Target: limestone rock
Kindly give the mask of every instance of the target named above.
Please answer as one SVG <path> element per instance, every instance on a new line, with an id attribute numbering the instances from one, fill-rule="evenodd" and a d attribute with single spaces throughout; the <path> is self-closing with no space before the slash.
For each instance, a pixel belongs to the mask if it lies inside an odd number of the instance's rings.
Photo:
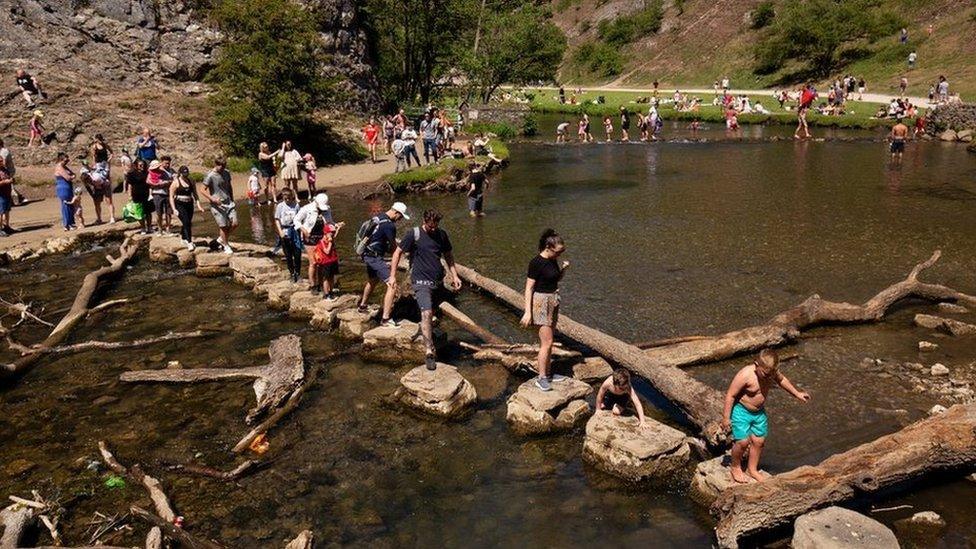
<path id="1" fill-rule="evenodd" d="M 929 351 L 933 351 L 939 347 L 938 344 L 926 341 L 918 341 L 918 350 L 925 352 Z"/>
<path id="2" fill-rule="evenodd" d="M 298 319 L 312 319 L 314 306 L 324 299 L 321 294 L 314 294 L 308 290 L 301 290 L 291 294 L 288 310 L 290 317 Z"/>
<path id="3" fill-rule="evenodd" d="M 343 294 L 332 300 L 323 299 L 312 307 L 313 315 L 310 323 L 312 327 L 322 330 L 331 330 L 337 324 L 337 316 L 339 312 L 358 306 L 359 296 L 352 294 Z"/>
<path id="4" fill-rule="evenodd" d="M 942 311 L 947 313 L 960 314 L 965 314 L 969 312 L 969 309 L 963 306 L 956 303 L 940 302 L 937 307 Z"/>
<path id="5" fill-rule="evenodd" d="M 923 314 L 917 314 L 914 318 L 915 324 L 923 327 L 942 330 L 954 336 L 963 336 L 976 334 L 976 325 L 971 324 L 952 319 L 944 318 L 936 316 Z"/>
<path id="6" fill-rule="evenodd" d="M 635 481 L 672 475 L 686 466 L 690 457 L 690 450 L 684 433 L 654 420 L 647 420 L 644 428 L 640 428 L 638 418 L 631 416 L 617 416 L 609 411 L 597 411 L 587 423 L 582 455 L 584 460 L 601 470 L 628 480 Z"/>
<path id="7" fill-rule="evenodd" d="M 247 286 L 253 287 L 259 277 L 280 272 L 278 264 L 271 259 L 264 257 L 231 256 L 229 265 L 233 272 L 234 281 Z"/>
<path id="8" fill-rule="evenodd" d="M 930 374 L 934 376 L 944 376 L 949 374 L 949 369 L 944 365 L 940 363 L 937 363 L 932 366 L 930 370 Z"/>
<path id="9" fill-rule="evenodd" d="M 840 507 L 833 506 L 801 515 L 795 522 L 792 543 L 793 549 L 841 549 L 854 548 L 877 549 L 898 549 L 899 545 L 894 533 L 882 524 L 866 516 Z"/>
<path id="10" fill-rule="evenodd" d="M 945 413 L 948 409 L 944 406 L 936 404 L 928 411 L 929 415 L 935 415 Z"/>
<path id="11" fill-rule="evenodd" d="M 939 328 L 942 324 L 943 319 L 934 315 L 922 314 L 916 314 L 913 320 L 916 325 L 924 328 L 935 329 Z"/>
<path id="12" fill-rule="evenodd" d="M 613 369 L 607 361 L 601 357 L 586 357 L 584 361 L 573 365 L 573 378 L 588 383 L 592 383 L 601 382 L 613 373 Z"/>
<path id="13" fill-rule="evenodd" d="M 362 338 L 364 334 L 375 326 L 380 312 L 380 306 L 373 305 L 368 307 L 367 312 L 359 312 L 358 307 L 341 311 L 337 313 L 338 329 L 338 335 L 341 337 L 357 339 Z"/>
<path id="14" fill-rule="evenodd" d="M 731 478 L 730 463 L 731 458 L 728 454 L 698 463 L 690 484 L 690 495 L 695 501 L 704 506 L 710 506 L 722 492 L 731 487 L 740 484 Z M 741 468 L 745 473 L 746 459 L 742 460 Z M 749 477 L 748 484 L 755 483 L 755 479 Z M 770 476 L 764 471 L 759 471 L 763 476 Z"/>
<path id="15" fill-rule="evenodd" d="M 478 399 L 474 386 L 461 376 L 456 367 L 439 362 L 435 371 L 429 371 L 423 365 L 412 369 L 400 379 L 402 387 L 397 390 L 396 396 L 402 403 L 425 412 L 442 417 L 455 417 Z"/>
<path id="16" fill-rule="evenodd" d="M 361 354 L 365 359 L 398 364 L 424 362 L 426 351 L 424 341 L 418 324 L 408 321 L 401 321 L 399 327 L 386 327 L 382 326 L 371 329 L 363 334 L 363 343 Z M 435 328 L 433 333 L 435 348 L 443 345 L 446 339 L 444 333 Z"/>
<path id="17" fill-rule="evenodd" d="M 964 142 L 971 142 L 973 139 L 974 131 L 970 129 L 958 130 L 956 137 L 958 140 Z"/>
<path id="18" fill-rule="evenodd" d="M 958 136 L 957 132 L 951 129 L 948 129 L 939 134 L 939 139 L 943 141 L 952 142 L 957 140 Z"/>
<path id="19" fill-rule="evenodd" d="M 195 266 L 196 260 L 196 253 L 185 248 L 180 250 L 176 254 L 176 258 L 181 268 L 190 268 Z"/>
<path id="20" fill-rule="evenodd" d="M 201 254 L 196 257 L 196 275 L 200 277 L 218 277 L 230 275 L 232 272 L 229 265 L 230 261 L 230 255 L 219 252 L 217 253 L 205 253 Z"/>
<path id="21" fill-rule="evenodd" d="M 539 389 L 533 379 L 523 383 L 509 399 L 507 405 L 507 419 L 514 432 L 524 435 L 540 434 L 571 429 L 589 414 L 590 408 L 584 399 L 592 393 L 592 388 L 584 382 L 569 378 L 563 378 L 553 381 L 551 391 L 546 392 Z"/>
<path id="22" fill-rule="evenodd" d="M 922 511 L 914 514 L 909 520 L 914 523 L 942 527 L 946 526 L 945 520 L 938 514 L 932 511 Z"/>
<path id="23" fill-rule="evenodd" d="M 291 296 L 295 293 L 308 288 L 303 282 L 293 282 L 289 280 L 274 283 L 266 286 L 264 290 L 266 293 L 269 307 L 278 310 L 288 310 L 290 306 Z"/>
<path id="24" fill-rule="evenodd" d="M 945 545 L 940 539 L 947 522 L 938 514 L 932 511 L 921 511 L 908 518 L 895 521 L 894 526 L 896 530 L 907 545 L 917 547 L 933 547 Z"/>
<path id="25" fill-rule="evenodd" d="M 57 237 L 47 240 L 43 244 L 41 248 L 37 250 L 36 255 L 42 255 L 59 254 L 64 253 L 72 249 L 78 244 L 79 240 L 78 235 L 68 235 L 70 236 Z"/>
<path id="26" fill-rule="evenodd" d="M 253 279 L 252 292 L 256 297 L 264 299 L 268 297 L 268 288 L 272 285 L 282 282 L 290 282 L 290 276 L 286 271 L 280 270 L 276 270 L 268 273 L 258 275 Z"/>
<path id="27" fill-rule="evenodd" d="M 177 260 L 177 253 L 182 250 L 186 250 L 186 245 L 178 236 L 155 236 L 150 240 L 149 249 L 149 256 L 152 261 L 159 262 L 168 262 Z"/>

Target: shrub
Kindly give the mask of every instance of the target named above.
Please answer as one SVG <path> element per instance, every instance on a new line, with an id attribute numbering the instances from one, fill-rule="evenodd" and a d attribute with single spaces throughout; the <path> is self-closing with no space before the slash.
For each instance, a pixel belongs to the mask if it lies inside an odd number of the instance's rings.
<path id="1" fill-rule="evenodd" d="M 773 20 L 775 16 L 775 10 L 773 0 L 765 0 L 757 5 L 751 14 L 751 28 L 756 30 L 761 29 L 769 25 Z"/>
<path id="2" fill-rule="evenodd" d="M 612 77 L 621 73 L 623 69 L 623 57 L 618 48 L 600 42 L 588 42 L 581 45 L 574 54 L 572 61 L 581 71 L 601 77 Z"/>
<path id="3" fill-rule="evenodd" d="M 644 35 L 656 33 L 660 29 L 663 16 L 663 4 L 661 0 L 653 0 L 642 9 L 634 13 L 620 16 L 614 19 L 604 19 L 598 23 L 597 32 L 600 40 L 610 45 L 622 46 L 632 42 Z"/>
<path id="4" fill-rule="evenodd" d="M 480 133 L 493 134 L 502 139 L 510 139 L 516 137 L 519 133 L 517 128 L 513 125 L 506 122 L 482 122 L 476 121 L 469 124 L 467 131 L 470 133 Z"/>
<path id="5" fill-rule="evenodd" d="M 538 133 L 538 129 L 537 122 L 535 116 L 531 114 L 527 114 L 523 120 L 522 129 L 522 135 L 529 137 L 536 135 Z"/>

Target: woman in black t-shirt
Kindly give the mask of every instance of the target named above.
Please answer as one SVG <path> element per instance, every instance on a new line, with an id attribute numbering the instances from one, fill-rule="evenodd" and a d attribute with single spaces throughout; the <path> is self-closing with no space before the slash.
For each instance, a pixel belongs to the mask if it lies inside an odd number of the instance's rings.
<path id="1" fill-rule="evenodd" d="M 559 302 L 558 285 L 569 263 L 564 261 L 561 265 L 556 259 L 565 251 L 565 245 L 561 237 L 553 229 L 546 229 L 539 240 L 539 254 L 529 262 L 524 296 L 525 302 L 525 311 L 520 323 L 526 327 L 533 325 L 539 327 L 540 348 L 537 361 L 539 376 L 535 382 L 541 391 L 550 391 L 553 379 L 551 371 L 551 355 L 555 331 L 558 319 Z"/>
<path id="2" fill-rule="evenodd" d="M 140 205 L 143 218 L 138 220 L 141 227 L 141 231 L 145 234 L 149 234 L 152 229 L 151 215 L 152 211 L 151 203 L 149 199 L 148 174 L 146 163 L 143 159 L 139 159 L 134 162 L 132 169 L 125 176 L 125 184 L 129 191 L 131 202 Z"/>

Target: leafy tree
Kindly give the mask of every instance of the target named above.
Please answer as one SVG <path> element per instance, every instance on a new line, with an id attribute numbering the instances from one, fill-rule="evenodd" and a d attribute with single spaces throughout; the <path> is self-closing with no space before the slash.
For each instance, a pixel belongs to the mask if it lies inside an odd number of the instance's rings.
<path id="1" fill-rule="evenodd" d="M 573 64 L 583 72 L 597 76 L 607 78 L 615 76 L 622 72 L 624 63 L 622 55 L 619 49 L 601 42 L 585 42 L 574 53 L 572 59 Z"/>
<path id="2" fill-rule="evenodd" d="M 826 75 L 840 63 L 843 46 L 860 41 L 872 41 L 896 31 L 901 20 L 880 9 L 881 0 L 806 0 L 787 3 L 768 29 L 766 36 L 757 43 L 755 50 L 755 71 L 760 74 L 770 74 L 782 68 L 788 61 L 795 60 L 805 64 L 806 71 L 818 76 Z"/>
<path id="3" fill-rule="evenodd" d="M 662 0 L 652 0 L 635 13 L 618 16 L 614 19 L 605 19 L 599 22 L 597 29 L 599 38 L 608 44 L 619 47 L 626 45 L 645 35 L 655 33 L 660 29 L 664 12 Z"/>
<path id="4" fill-rule="evenodd" d="M 464 64 L 465 73 L 483 101 L 488 102 L 495 91 L 501 84 L 509 83 L 519 85 L 525 85 L 533 82 L 554 80 L 558 66 L 566 49 L 566 37 L 542 12 L 530 5 L 513 11 L 492 13 L 486 17 L 478 51 L 468 56 Z"/>
<path id="5" fill-rule="evenodd" d="M 320 41 L 315 22 L 308 13 L 291 0 L 216 0 L 210 14 L 217 26 L 228 38 L 220 50 L 216 65 L 207 78 L 217 88 L 211 99 L 216 115 L 215 136 L 229 154 L 244 154 L 254 150 L 260 141 L 269 141 L 274 146 L 287 138 L 308 145 L 316 132 L 315 111 L 330 99 L 331 83 L 320 72 Z"/>

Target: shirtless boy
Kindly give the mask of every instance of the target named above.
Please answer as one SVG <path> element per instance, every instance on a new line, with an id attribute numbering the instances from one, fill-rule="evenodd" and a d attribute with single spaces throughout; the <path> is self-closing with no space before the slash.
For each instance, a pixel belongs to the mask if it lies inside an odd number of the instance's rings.
<path id="1" fill-rule="evenodd" d="M 892 160 L 901 160 L 905 147 L 905 142 L 908 136 L 909 129 L 903 122 L 901 118 L 898 118 L 897 125 L 893 126 L 890 134 L 891 142 L 890 149 Z"/>
<path id="2" fill-rule="evenodd" d="M 741 369 L 733 379 L 725 396 L 723 426 L 727 430 L 730 426 L 735 441 L 731 453 L 731 475 L 736 482 L 744 483 L 749 481 L 748 477 L 742 472 L 741 463 L 744 453 L 749 450 L 747 474 L 758 481 L 764 480 L 758 470 L 758 464 L 768 430 L 766 413 L 764 407 L 768 393 L 775 383 L 799 400 L 804 402 L 809 401 L 811 395 L 797 389 L 778 369 L 778 355 L 773 349 L 762 349 L 754 363 Z"/>

